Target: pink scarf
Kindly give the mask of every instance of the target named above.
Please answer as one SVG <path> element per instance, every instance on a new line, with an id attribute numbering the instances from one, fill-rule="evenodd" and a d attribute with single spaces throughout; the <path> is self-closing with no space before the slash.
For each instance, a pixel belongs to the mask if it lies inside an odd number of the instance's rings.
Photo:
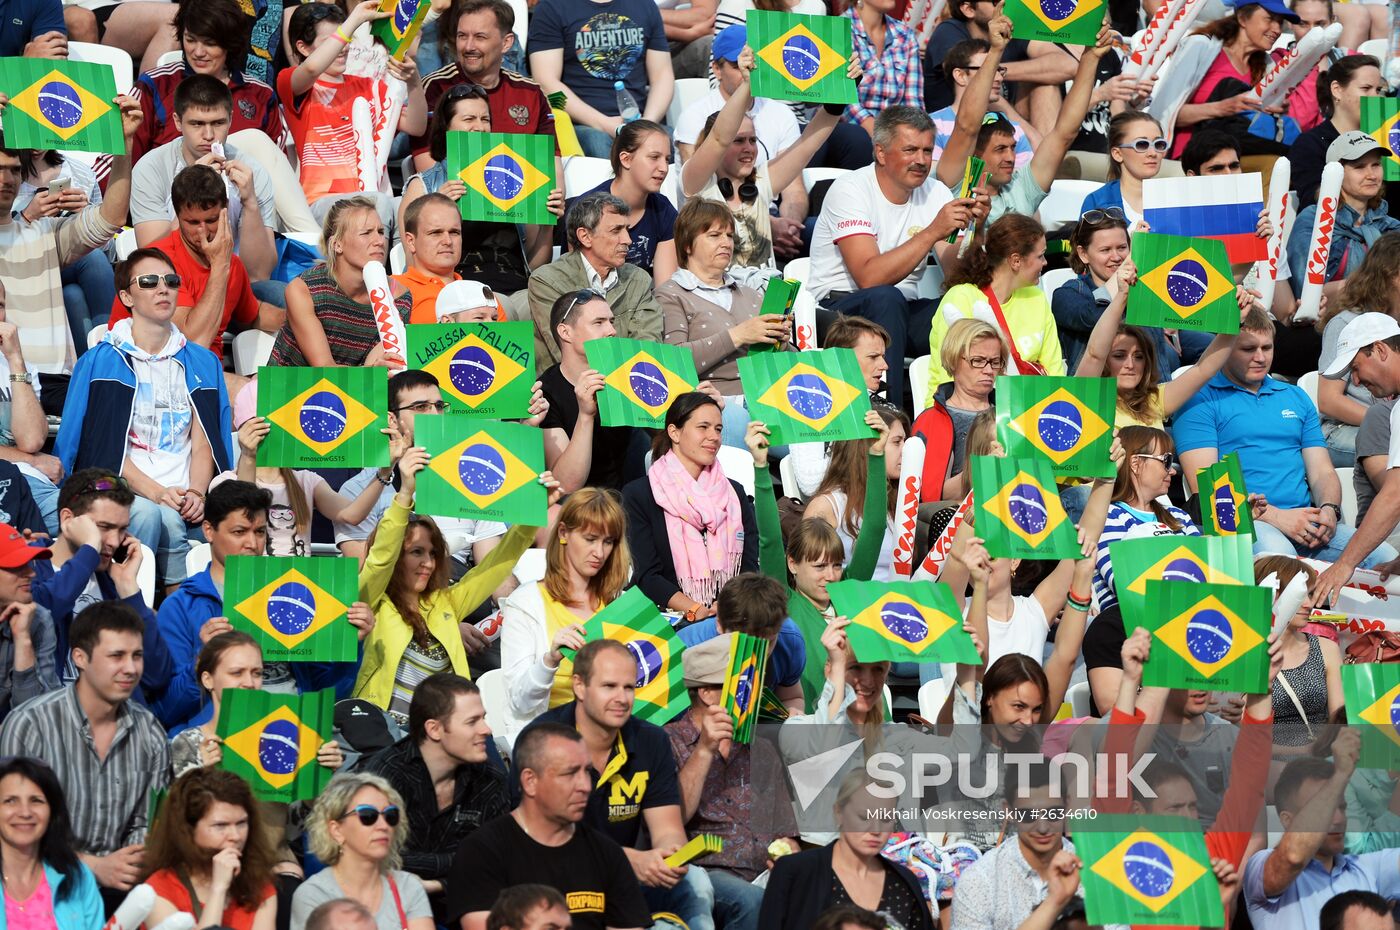
<path id="1" fill-rule="evenodd" d="M 739 572 L 743 548 L 742 513 L 737 495 L 717 463 L 703 469 L 697 479 L 693 479 L 673 451 L 651 464 L 647 477 L 655 500 L 665 514 L 668 539 L 680 588 L 687 596 L 705 605 L 713 604 L 722 586 Z"/>

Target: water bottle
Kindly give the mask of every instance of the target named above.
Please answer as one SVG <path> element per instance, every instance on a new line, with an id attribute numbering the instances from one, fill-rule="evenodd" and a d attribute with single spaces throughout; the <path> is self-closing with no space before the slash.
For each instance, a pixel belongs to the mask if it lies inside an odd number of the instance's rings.
<path id="1" fill-rule="evenodd" d="M 625 87 L 621 80 L 616 80 L 614 86 L 619 114 L 625 124 L 639 119 L 641 115 L 638 105 L 635 99 Z"/>

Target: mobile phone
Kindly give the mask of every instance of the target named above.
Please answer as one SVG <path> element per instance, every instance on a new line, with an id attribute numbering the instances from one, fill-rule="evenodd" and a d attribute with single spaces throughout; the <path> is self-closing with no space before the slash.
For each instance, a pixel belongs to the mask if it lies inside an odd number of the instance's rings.
<path id="1" fill-rule="evenodd" d="M 60 193 L 71 186 L 71 179 L 67 178 L 56 178 L 47 184 L 47 189 L 49 193 L 54 194 Z"/>
<path id="2" fill-rule="evenodd" d="M 120 564 L 126 561 L 127 555 L 126 540 L 124 539 L 116 548 L 113 553 L 111 559 L 112 562 Z"/>

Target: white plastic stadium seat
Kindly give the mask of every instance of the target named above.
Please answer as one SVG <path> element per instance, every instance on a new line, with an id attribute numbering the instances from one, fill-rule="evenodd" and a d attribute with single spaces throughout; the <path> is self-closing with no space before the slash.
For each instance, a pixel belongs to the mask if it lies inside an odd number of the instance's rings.
<path id="1" fill-rule="evenodd" d="M 849 169 L 819 167 L 815 168 L 804 168 L 802 175 L 804 187 L 809 193 L 817 183 L 823 180 L 834 180 L 848 173 Z"/>
<path id="2" fill-rule="evenodd" d="M 518 560 L 514 569 L 513 573 L 519 583 L 523 585 L 543 579 L 546 568 L 545 550 L 541 548 L 530 548 L 525 551 Z"/>
<path id="3" fill-rule="evenodd" d="M 183 50 L 176 49 L 165 53 L 160 56 L 157 61 L 157 67 L 162 67 L 167 65 L 181 62 L 183 59 Z"/>
<path id="4" fill-rule="evenodd" d="M 1365 41 L 1357 49 L 1358 54 L 1373 56 L 1385 66 L 1388 49 L 1388 40 L 1384 38 L 1378 38 Z"/>
<path id="5" fill-rule="evenodd" d="M 83 42 L 69 41 L 68 52 L 70 60 L 109 65 L 113 68 L 118 93 L 125 93 L 133 87 L 135 77 L 132 59 L 125 51 L 115 47 Z"/>
<path id="6" fill-rule="evenodd" d="M 400 242 L 394 245 L 390 253 L 390 273 L 394 275 L 402 274 L 406 268 L 406 254 L 403 244 Z"/>
<path id="7" fill-rule="evenodd" d="M 1342 493 L 1341 502 L 1341 521 L 1350 525 L 1355 525 L 1358 505 L 1354 482 L 1354 468 L 1336 468 L 1337 476 L 1341 484 Z"/>
<path id="8" fill-rule="evenodd" d="M 922 413 L 926 406 L 926 400 L 930 378 L 931 356 L 926 355 L 915 359 L 910 363 L 908 371 L 911 387 L 911 397 L 914 413 L 916 418 Z"/>
<path id="9" fill-rule="evenodd" d="M 1043 273 L 1038 284 L 1048 299 L 1052 299 L 1055 291 L 1062 285 L 1076 277 L 1075 272 L 1069 268 L 1058 268 Z"/>
<path id="10" fill-rule="evenodd" d="M 668 124 L 674 128 L 677 124 L 680 114 L 692 103 L 702 98 L 709 93 L 709 78 L 679 78 L 675 82 L 672 100 L 668 109 Z"/>
<path id="11" fill-rule="evenodd" d="M 564 191 L 566 198 L 578 197 L 613 177 L 612 165 L 608 159 L 583 156 L 572 156 L 564 160 Z"/>
<path id="12" fill-rule="evenodd" d="M 515 21 L 513 31 L 516 37 L 516 47 L 523 50 L 526 46 L 528 35 L 528 8 L 525 0 L 506 0 L 514 13 Z"/>
<path id="13" fill-rule="evenodd" d="M 668 166 L 668 172 L 663 182 L 660 193 L 668 199 L 674 208 L 679 209 L 682 204 L 682 192 L 679 166 L 674 163 Z"/>
<path id="14" fill-rule="evenodd" d="M 748 450 L 729 446 L 720 446 L 717 458 L 719 464 L 726 477 L 737 482 L 752 499 L 755 492 L 755 474 L 752 456 Z"/>
<path id="15" fill-rule="evenodd" d="M 108 325 L 103 324 L 94 327 L 88 334 L 87 341 L 89 349 L 93 348 L 104 339 L 109 329 Z"/>
<path id="16" fill-rule="evenodd" d="M 1176 380 L 1195 366 L 1187 365 L 1179 367 L 1172 372 L 1172 380 Z"/>
<path id="17" fill-rule="evenodd" d="M 782 276 L 786 279 L 799 281 L 806 286 L 811 274 L 811 258 L 804 257 L 790 260 L 783 268 Z"/>
<path id="18" fill-rule="evenodd" d="M 1317 397 L 1319 377 L 1319 371 L 1312 371 L 1306 373 L 1298 379 L 1297 385 L 1305 391 L 1316 407 L 1318 402 Z"/>
<path id="19" fill-rule="evenodd" d="M 211 547 L 209 543 L 199 543 L 193 545 L 187 555 L 186 562 L 187 575 L 191 577 L 201 572 L 208 567 L 212 559 Z"/>
<path id="20" fill-rule="evenodd" d="M 1081 682 L 1070 687 L 1066 695 L 1067 701 L 1071 706 L 1073 715 L 1076 718 L 1091 716 L 1092 712 L 1092 693 L 1088 682 Z"/>
<path id="21" fill-rule="evenodd" d="M 147 604 L 153 604 L 156 580 L 156 560 L 153 552 L 146 544 L 141 544 L 142 560 L 137 573 L 138 586 Z"/>
<path id="22" fill-rule="evenodd" d="M 946 701 L 948 693 L 947 683 L 941 677 L 924 683 L 919 687 L 918 696 L 919 715 L 930 722 L 935 721 L 938 713 Z"/>
<path id="23" fill-rule="evenodd" d="M 138 247 L 138 243 L 134 228 L 124 228 L 115 238 L 115 253 L 118 261 L 123 261 Z"/>
<path id="24" fill-rule="evenodd" d="M 233 359 L 235 372 L 245 377 L 253 377 L 257 372 L 258 368 L 267 364 L 275 341 L 275 335 L 257 330 L 246 330 L 235 337 L 233 343 Z"/>
<path id="25" fill-rule="evenodd" d="M 507 714 L 508 702 L 507 685 L 504 673 L 501 669 L 490 669 L 474 680 L 479 689 L 487 723 L 493 734 L 499 736 L 507 732 Z"/>
<path id="26" fill-rule="evenodd" d="M 779 463 L 779 471 L 783 494 L 786 496 L 801 500 L 803 497 L 798 486 L 797 478 L 792 457 L 790 455 L 784 457 Z"/>
<path id="27" fill-rule="evenodd" d="M 1043 226 L 1048 230 L 1055 230 L 1066 223 L 1075 222 L 1079 219 L 1084 198 L 1103 185 L 1096 181 L 1057 179 L 1052 182 L 1046 198 L 1040 205 L 1039 212 Z"/>

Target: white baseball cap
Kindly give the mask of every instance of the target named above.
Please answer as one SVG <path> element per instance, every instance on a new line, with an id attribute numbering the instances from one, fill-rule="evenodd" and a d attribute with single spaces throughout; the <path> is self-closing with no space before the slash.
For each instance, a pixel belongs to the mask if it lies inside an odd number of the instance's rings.
<path id="1" fill-rule="evenodd" d="M 499 305 L 491 288 L 479 282 L 460 280 L 447 284 L 439 293 L 436 303 L 436 319 L 441 321 L 448 316 L 459 312 L 481 308 L 489 308 L 495 311 Z"/>
<path id="2" fill-rule="evenodd" d="M 1388 314 L 1377 312 L 1368 312 L 1359 315 L 1345 326 L 1339 338 L 1335 360 L 1321 376 L 1330 379 L 1340 379 L 1346 376 L 1358 352 L 1380 341 L 1400 336 L 1400 322 Z"/>

